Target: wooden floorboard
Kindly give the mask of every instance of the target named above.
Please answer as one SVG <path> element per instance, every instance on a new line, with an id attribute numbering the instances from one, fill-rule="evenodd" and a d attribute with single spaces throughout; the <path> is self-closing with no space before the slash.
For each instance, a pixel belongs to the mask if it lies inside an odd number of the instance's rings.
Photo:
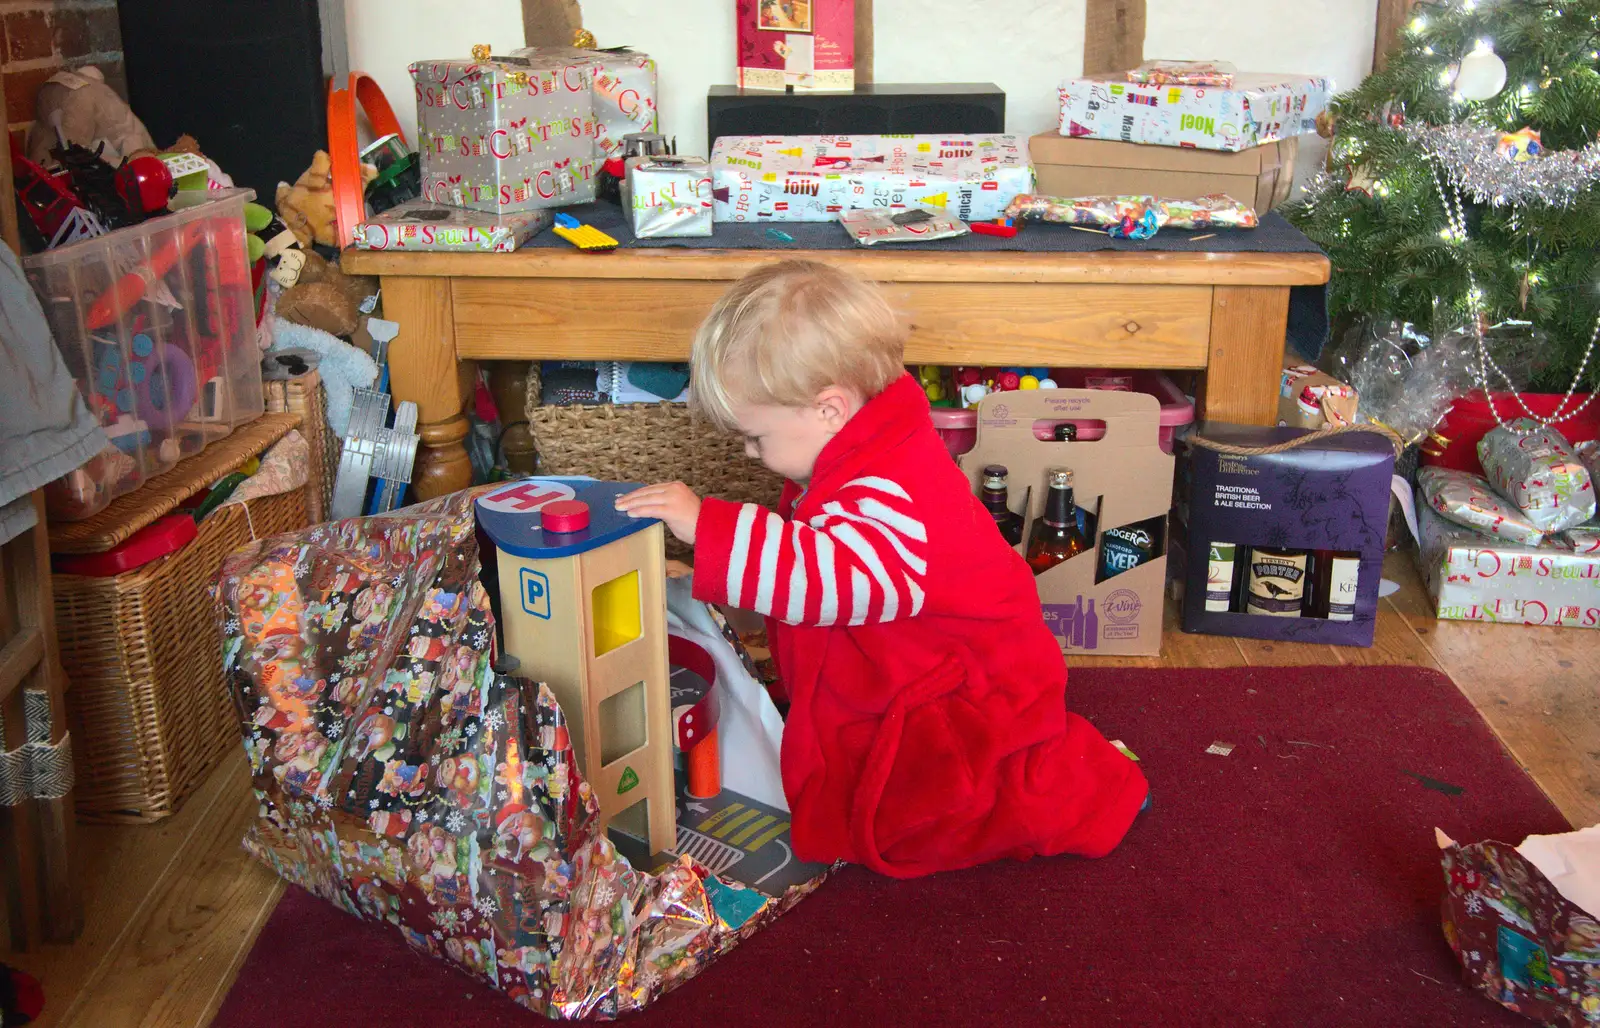
<path id="1" fill-rule="evenodd" d="M 85 895 L 86 928 L 78 943 L 25 953 L 0 952 L 0 959 L 41 977 L 48 997 L 42 1028 L 205 1028 L 225 995 L 252 941 L 282 892 L 278 880 L 245 855 L 239 841 L 255 809 L 241 756 L 231 757 L 173 818 L 152 826 L 82 828 L 79 838 Z M 1187 634 L 1177 628 L 1176 606 L 1170 602 L 1161 657 L 1071 658 L 1070 667 L 1226 667 L 1301 664 L 1413 665 L 1446 671 L 1567 817 L 1578 825 L 1600 822 L 1600 695 L 1595 686 L 1595 658 L 1600 652 L 1600 632 L 1435 622 L 1410 557 L 1392 555 L 1385 574 L 1400 584 L 1399 592 L 1383 601 L 1373 649 L 1296 645 Z"/>

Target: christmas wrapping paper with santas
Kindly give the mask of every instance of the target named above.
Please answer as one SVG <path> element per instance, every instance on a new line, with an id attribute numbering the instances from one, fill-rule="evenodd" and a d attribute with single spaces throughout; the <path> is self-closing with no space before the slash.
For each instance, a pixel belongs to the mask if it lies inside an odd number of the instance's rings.
<path id="1" fill-rule="evenodd" d="M 579 771 L 562 712 L 548 688 L 501 672 L 494 662 L 495 622 L 479 570 L 471 490 L 379 518 L 345 520 L 255 542 L 227 558 L 217 583 L 226 675 L 245 733 L 259 815 L 246 840 L 246 849 L 284 877 L 358 917 L 389 923 L 416 949 L 452 963 L 549 1018 L 612 1017 L 639 1009 L 682 982 L 820 884 L 820 874 L 771 897 L 715 876 L 686 855 L 648 875 L 633 868 L 598 828 L 598 807 Z"/>
<path id="2" fill-rule="evenodd" d="M 567 65 L 590 64 L 593 68 L 593 112 L 597 128 L 595 140 L 598 156 L 604 158 L 621 154 L 624 136 L 631 133 L 658 131 L 657 90 L 657 65 L 650 56 L 630 50 L 601 51 L 564 47 L 528 47 L 512 51 L 512 57 L 528 59 L 540 65 L 556 64 Z"/>
<path id="3" fill-rule="evenodd" d="M 1488 998 L 1543 1025 L 1579 1028 L 1600 1023 L 1600 921 L 1568 899 L 1520 849 L 1499 842 L 1459 845 L 1441 835 L 1443 880 L 1442 924 L 1445 937 L 1462 965 L 1464 982 Z"/>
<path id="4" fill-rule="evenodd" d="M 417 62 L 409 67 L 417 92 L 419 145 L 423 199 L 501 214 L 572 205 L 595 198 L 599 128 L 592 94 L 597 67 L 592 61 L 512 56 L 479 60 L 448 60 Z"/>
<path id="5" fill-rule="evenodd" d="M 1278 140 L 1315 132 L 1315 118 L 1325 110 L 1335 87 L 1327 77 L 1265 74 L 1239 74 L 1232 87 L 1170 85 L 1141 85 L 1110 78 L 1068 78 L 1058 88 L 1061 136 L 1065 136 L 1237 152 Z"/>
<path id="6" fill-rule="evenodd" d="M 871 208 L 898 210 L 913 206 L 935 207 L 966 221 L 997 220 L 1014 197 L 1032 191 L 1033 171 L 1025 142 L 1013 135 L 979 134 L 966 136 L 907 135 L 724 137 L 716 141 L 711 159 L 716 222 L 818 222 L 835 220 L 841 210 Z"/>

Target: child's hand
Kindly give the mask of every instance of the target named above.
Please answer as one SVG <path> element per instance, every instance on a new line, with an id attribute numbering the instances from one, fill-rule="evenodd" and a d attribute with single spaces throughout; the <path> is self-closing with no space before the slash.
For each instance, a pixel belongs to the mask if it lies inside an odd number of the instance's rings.
<path id="1" fill-rule="evenodd" d="M 616 509 L 634 518 L 650 517 L 661 520 L 676 538 L 690 546 L 694 545 L 696 525 L 702 501 L 681 481 L 647 486 L 620 497 L 615 502 Z"/>

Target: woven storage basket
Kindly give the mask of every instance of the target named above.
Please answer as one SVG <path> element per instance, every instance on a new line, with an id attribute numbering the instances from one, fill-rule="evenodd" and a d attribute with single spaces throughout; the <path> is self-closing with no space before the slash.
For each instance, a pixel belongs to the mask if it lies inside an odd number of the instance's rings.
<path id="1" fill-rule="evenodd" d="M 238 715 L 223 681 L 220 633 L 209 589 L 226 554 L 253 539 L 305 527 L 308 488 L 262 499 L 221 507 L 201 524 L 197 538 L 176 553 L 126 574 L 105 578 L 52 575 L 60 652 L 71 685 L 67 697 L 72 723 L 77 812 L 85 820 L 120 823 L 152 822 L 170 816 L 239 741 Z"/>
<path id="2" fill-rule="evenodd" d="M 681 480 L 699 495 L 776 507 L 783 480 L 745 455 L 742 440 L 691 414 L 687 405 L 669 403 L 584 406 L 534 406 L 531 391 L 528 418 L 538 452 L 541 475 L 587 475 L 606 480 L 648 482 Z M 668 553 L 677 559 L 688 559 L 688 549 L 669 537 Z"/>
<path id="3" fill-rule="evenodd" d="M 325 389 L 316 371 L 284 380 L 265 381 L 266 411 L 271 412 L 289 412 L 301 415 L 300 431 L 309 444 L 311 455 L 310 481 L 315 486 L 308 491 L 307 502 L 310 524 L 318 524 L 328 519 L 339 458 L 340 442 L 333 434 L 327 423 Z"/>

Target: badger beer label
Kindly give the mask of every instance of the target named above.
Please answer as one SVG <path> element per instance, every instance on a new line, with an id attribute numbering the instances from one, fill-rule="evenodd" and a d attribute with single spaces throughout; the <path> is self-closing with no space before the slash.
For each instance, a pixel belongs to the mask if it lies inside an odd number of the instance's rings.
<path id="1" fill-rule="evenodd" d="M 1209 612 L 1227 612 L 1231 610 L 1234 576 L 1237 548 L 1234 543 L 1218 543 L 1210 545 L 1205 609 Z"/>
<path id="2" fill-rule="evenodd" d="M 1309 555 L 1303 551 L 1256 549 L 1252 551 L 1249 567 L 1247 613 L 1259 615 L 1286 617 L 1302 617 Z"/>
<path id="3" fill-rule="evenodd" d="M 1160 555 L 1163 516 L 1104 531 L 1101 537 L 1096 582 L 1102 582 L 1147 563 Z"/>

